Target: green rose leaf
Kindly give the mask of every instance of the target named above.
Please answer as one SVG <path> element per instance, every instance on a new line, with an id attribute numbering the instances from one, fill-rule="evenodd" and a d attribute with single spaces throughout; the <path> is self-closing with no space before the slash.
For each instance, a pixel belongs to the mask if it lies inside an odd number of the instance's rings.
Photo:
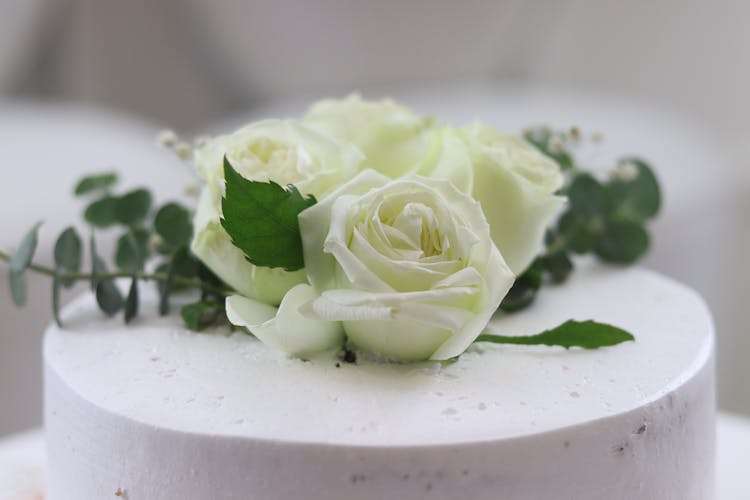
<path id="1" fill-rule="evenodd" d="M 224 161 L 224 170 L 226 185 L 226 194 L 222 201 L 223 218 L 221 224 L 232 239 L 233 244 L 244 252 L 248 260 L 254 265 L 274 268 L 280 267 L 287 271 L 294 271 L 304 268 L 304 262 L 298 218 L 299 213 L 317 202 L 313 196 L 303 197 L 295 187 L 290 185 L 286 189 L 273 182 L 261 182 L 249 181 L 237 173 L 225 156 Z"/>
<path id="2" fill-rule="evenodd" d="M 157 234 L 169 245 L 173 247 L 178 247 L 189 243 L 193 232 L 191 217 L 189 211 L 181 205 L 177 203 L 168 203 L 160 208 L 156 215 L 154 222 L 154 227 Z"/>
<path id="3" fill-rule="evenodd" d="M 124 305 L 124 320 L 126 324 L 130 322 L 137 315 L 139 302 L 138 295 L 138 287 L 137 278 L 133 276 L 130 287 L 129 292 L 126 298 Z"/>
<path id="4" fill-rule="evenodd" d="M 57 270 L 69 273 L 76 273 L 80 270 L 82 250 L 82 241 L 76 231 L 73 227 L 69 227 L 60 234 L 55 244 L 54 251 L 54 259 Z M 73 285 L 76 280 L 58 277 L 61 285 L 67 288 Z"/>
<path id="5" fill-rule="evenodd" d="M 112 316 L 122 309 L 124 302 L 122 295 L 116 285 L 111 279 L 97 282 L 96 291 L 96 299 L 99 306 L 102 311 L 109 316 Z"/>
<path id="6" fill-rule="evenodd" d="M 661 204 L 661 194 L 658 182 L 652 170 L 644 161 L 634 158 L 626 158 L 619 161 L 615 176 L 608 184 L 607 188 L 614 207 L 614 214 L 620 218 L 642 222 L 657 215 Z"/>
<path id="7" fill-rule="evenodd" d="M 194 331 L 200 331 L 209 326 L 216 323 L 225 312 L 224 301 L 199 301 L 194 303 L 186 305 L 181 308 L 181 316 L 188 328 Z"/>
<path id="8" fill-rule="evenodd" d="M 88 176 L 82 178 L 75 187 L 74 192 L 75 196 L 80 196 L 94 191 L 105 190 L 111 187 L 117 183 L 118 177 L 115 172 L 107 172 Z"/>
<path id="9" fill-rule="evenodd" d="M 23 307 L 26 303 L 27 299 L 27 289 L 26 278 L 23 272 L 15 272 L 11 271 L 9 274 L 9 282 L 11 294 L 14 304 L 19 307 Z"/>
<path id="10" fill-rule="evenodd" d="M 152 198 L 151 194 L 147 189 L 141 188 L 133 190 L 118 198 L 115 207 L 115 216 L 118 222 L 124 225 L 132 225 L 140 221 L 145 218 L 151 208 Z"/>
<path id="11" fill-rule="evenodd" d="M 129 272 L 134 272 L 141 269 L 149 254 L 148 244 L 150 235 L 146 229 L 140 228 L 133 228 L 122 235 L 118 238 L 117 243 L 115 257 L 115 262 L 119 269 Z"/>
<path id="12" fill-rule="evenodd" d="M 635 339 L 633 335 L 622 329 L 608 324 L 596 322 L 591 320 L 582 321 L 569 320 L 556 327 L 531 336 L 505 336 L 490 334 L 482 334 L 473 342 L 488 342 L 502 344 L 535 345 L 561 346 L 567 349 L 573 347 L 580 347 L 584 349 L 594 349 L 617 344 Z"/>
<path id="13" fill-rule="evenodd" d="M 116 209 L 118 202 L 118 198 L 108 195 L 95 201 L 87 206 L 84 212 L 84 219 L 93 226 L 100 228 L 105 228 L 113 226 L 117 223 Z"/>
<path id="14" fill-rule="evenodd" d="M 642 225 L 637 222 L 623 220 L 621 221 L 610 221 L 596 240 L 594 251 L 602 260 L 609 262 L 623 264 L 629 264 L 634 262 L 646 252 L 650 243 L 649 235 Z"/>
<path id="15" fill-rule="evenodd" d="M 11 273 L 22 273 L 31 263 L 38 241 L 38 229 L 42 223 L 38 222 L 27 232 L 16 251 L 11 258 L 10 263 L 10 269 Z"/>

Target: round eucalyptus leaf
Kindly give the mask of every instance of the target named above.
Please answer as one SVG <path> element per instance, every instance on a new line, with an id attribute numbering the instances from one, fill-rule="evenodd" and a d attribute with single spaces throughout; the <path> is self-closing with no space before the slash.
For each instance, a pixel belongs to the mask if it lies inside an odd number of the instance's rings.
<path id="1" fill-rule="evenodd" d="M 16 251 L 12 256 L 10 262 L 10 269 L 11 273 L 20 274 L 30 265 L 37 245 L 38 237 L 38 230 L 42 222 L 38 222 L 26 233 Z"/>
<path id="2" fill-rule="evenodd" d="M 650 239 L 647 232 L 640 223 L 632 221 L 621 220 L 623 221 L 611 221 L 604 229 L 597 239 L 594 250 L 597 255 L 602 259 L 608 262 L 624 264 L 630 264 L 634 262 L 646 252 L 650 243 Z"/>
<path id="3" fill-rule="evenodd" d="M 122 309 L 124 302 L 122 295 L 116 285 L 112 280 L 104 280 L 98 282 L 96 289 L 96 299 L 100 309 L 109 316 L 112 316 Z"/>
<path id="4" fill-rule="evenodd" d="M 118 200 L 116 197 L 107 195 L 93 202 L 87 206 L 84 212 L 84 219 L 95 227 L 104 228 L 111 227 L 117 223 L 116 208 L 118 204 Z"/>
<path id="5" fill-rule="evenodd" d="M 9 282 L 11 294 L 14 304 L 19 307 L 23 307 L 26 303 L 27 299 L 27 287 L 25 274 L 22 271 L 18 272 L 11 271 L 9 274 Z"/>
<path id="6" fill-rule="evenodd" d="M 139 303 L 138 284 L 137 277 L 133 276 L 127 297 L 124 304 L 124 320 L 126 324 L 128 323 L 137 316 Z"/>
<path id="7" fill-rule="evenodd" d="M 544 256 L 541 260 L 542 264 L 549 275 L 552 282 L 561 283 L 565 281 L 573 270 L 573 264 L 566 252 L 560 251 Z"/>
<path id="8" fill-rule="evenodd" d="M 625 158 L 620 161 L 613 177 L 609 182 L 606 187 L 613 204 L 613 213 L 615 217 L 632 220 L 640 222 L 653 217 L 659 212 L 661 201 L 661 194 L 658 181 L 652 170 L 644 161 L 634 158 Z"/>
<path id="9" fill-rule="evenodd" d="M 55 264 L 58 270 L 70 273 L 76 273 L 80 270 L 82 251 L 82 241 L 76 231 L 73 227 L 67 227 L 60 235 L 55 243 L 54 252 L 54 258 Z M 66 279 L 60 278 L 60 283 L 67 288 L 71 286 L 76 281 L 72 279 Z"/>
<path id="10" fill-rule="evenodd" d="M 160 208 L 156 215 L 154 222 L 154 227 L 156 232 L 165 242 L 174 247 L 189 243 L 193 233 L 191 217 L 189 211 L 181 205 L 177 203 L 168 203 Z"/>
<path id="11" fill-rule="evenodd" d="M 117 221 L 124 225 L 132 225 L 140 221 L 145 218 L 151 208 L 152 198 L 151 194 L 147 189 L 141 188 L 133 190 L 118 198 L 115 207 L 115 216 Z"/>
<path id="12" fill-rule="evenodd" d="M 94 191 L 105 190 L 113 186 L 117 182 L 118 178 L 117 173 L 113 172 L 102 173 L 83 177 L 76 185 L 74 191 L 75 196 L 80 196 Z"/>
<path id="13" fill-rule="evenodd" d="M 150 236 L 149 232 L 145 229 L 141 228 L 133 228 L 119 237 L 117 241 L 115 256 L 115 262 L 119 269 L 128 272 L 134 272 L 142 269 L 144 263 L 149 255 L 148 243 Z"/>
<path id="14" fill-rule="evenodd" d="M 586 173 L 581 173 L 575 176 L 567 190 L 567 194 L 569 201 L 570 210 L 575 212 L 584 220 L 588 223 L 601 220 L 607 216 L 611 209 L 611 203 L 607 192 L 603 185 L 590 174 Z"/>

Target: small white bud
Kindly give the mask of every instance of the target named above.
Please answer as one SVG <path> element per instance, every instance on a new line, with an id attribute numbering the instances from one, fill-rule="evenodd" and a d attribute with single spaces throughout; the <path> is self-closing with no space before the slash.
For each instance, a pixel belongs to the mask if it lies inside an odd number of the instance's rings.
<path id="1" fill-rule="evenodd" d="M 174 145 L 173 149 L 175 153 L 181 160 L 186 161 L 192 159 L 193 154 L 193 150 L 192 145 L 185 141 L 181 141 Z"/>
<path id="2" fill-rule="evenodd" d="M 172 149 L 178 140 L 176 133 L 172 130 L 168 129 L 164 129 L 157 134 L 156 139 L 157 143 L 163 147 L 167 148 Z"/>
<path id="3" fill-rule="evenodd" d="M 183 189 L 185 194 L 189 196 L 194 197 L 198 196 L 200 192 L 200 186 L 194 183 L 189 183 L 191 184 L 186 184 Z"/>
<path id="4" fill-rule="evenodd" d="M 625 162 L 617 166 L 610 170 L 610 178 L 618 180 L 625 182 L 629 182 L 637 178 L 639 174 L 638 166 L 631 162 Z"/>
<path id="5" fill-rule="evenodd" d="M 548 150 L 552 153 L 559 153 L 563 151 L 564 144 L 560 137 L 556 136 L 552 136 L 548 142 Z"/>

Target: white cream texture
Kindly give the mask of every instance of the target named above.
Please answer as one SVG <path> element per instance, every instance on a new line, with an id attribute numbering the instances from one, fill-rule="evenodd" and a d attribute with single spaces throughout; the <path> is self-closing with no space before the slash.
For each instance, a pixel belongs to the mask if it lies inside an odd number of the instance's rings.
<path id="1" fill-rule="evenodd" d="M 329 357 L 304 361 L 290 358 L 243 334 L 198 334 L 185 331 L 175 318 L 144 317 L 128 327 L 99 316 L 89 296 L 77 301 L 65 311 L 66 330 L 50 327 L 45 339 L 46 411 L 50 500 L 109 498 L 120 487 L 133 498 L 165 499 L 236 498 L 402 498 L 543 499 L 712 499 L 714 411 L 711 317 L 698 295 L 678 284 L 641 269 L 615 270 L 583 264 L 567 286 L 545 290 L 532 310 L 493 320 L 490 329 L 505 334 L 531 334 L 571 318 L 607 321 L 634 332 L 637 341 L 593 351 L 483 345 L 472 348 L 454 364 L 383 365 L 362 361 L 353 366 Z"/>

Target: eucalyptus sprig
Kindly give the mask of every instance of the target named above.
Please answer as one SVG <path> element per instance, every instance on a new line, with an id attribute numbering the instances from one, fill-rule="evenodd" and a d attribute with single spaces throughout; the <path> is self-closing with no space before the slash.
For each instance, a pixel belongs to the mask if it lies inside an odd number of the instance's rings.
<path id="1" fill-rule="evenodd" d="M 573 255 L 593 254 L 602 261 L 612 264 L 627 265 L 634 263 L 645 254 L 650 245 L 650 235 L 645 225 L 658 214 L 661 204 L 661 192 L 658 181 L 648 163 L 640 158 L 626 157 L 619 160 L 607 179 L 601 180 L 577 163 L 571 148 L 581 140 L 580 132 L 575 128 L 565 132 L 542 127 L 527 130 L 523 136 L 544 154 L 557 161 L 565 177 L 565 183 L 559 194 L 567 196 L 567 208 L 545 235 L 545 249 L 516 281 L 499 308 L 509 313 L 523 309 L 533 302 L 540 288 L 546 283 L 561 283 L 567 280 L 574 269 Z"/>
<path id="2" fill-rule="evenodd" d="M 61 323 L 59 314 L 61 289 L 68 288 L 81 281 L 89 282 L 100 310 L 110 316 L 122 312 L 126 323 L 137 317 L 139 310 L 139 281 L 149 281 L 157 283 L 159 294 L 159 311 L 163 316 L 170 311 L 170 296 L 177 290 L 193 289 L 200 291 L 200 301 L 182 307 L 182 315 L 188 327 L 197 330 L 225 321 L 223 302 L 229 290 L 219 279 L 188 251 L 188 247 L 193 231 L 190 211 L 178 203 L 171 201 L 154 210 L 152 193 L 147 188 L 137 188 L 118 195 L 112 192 L 118 181 L 117 173 L 108 172 L 85 177 L 78 182 L 73 191 L 74 195 L 87 201 L 82 215 L 91 228 L 87 247 L 90 265 L 89 270 L 82 270 L 84 243 L 75 227 L 68 227 L 59 234 L 54 247 L 54 268 L 33 263 L 41 223 L 36 224 L 28 231 L 13 255 L 0 251 L 0 260 L 10 261 L 10 286 L 14 302 L 21 307 L 27 302 L 26 270 L 52 277 L 52 297 L 53 315 L 57 323 Z M 117 268 L 109 272 L 105 260 L 98 254 L 95 234 L 97 230 L 117 231 L 119 235 L 112 260 Z M 116 279 L 130 279 L 128 290 L 124 295 L 115 283 Z"/>

